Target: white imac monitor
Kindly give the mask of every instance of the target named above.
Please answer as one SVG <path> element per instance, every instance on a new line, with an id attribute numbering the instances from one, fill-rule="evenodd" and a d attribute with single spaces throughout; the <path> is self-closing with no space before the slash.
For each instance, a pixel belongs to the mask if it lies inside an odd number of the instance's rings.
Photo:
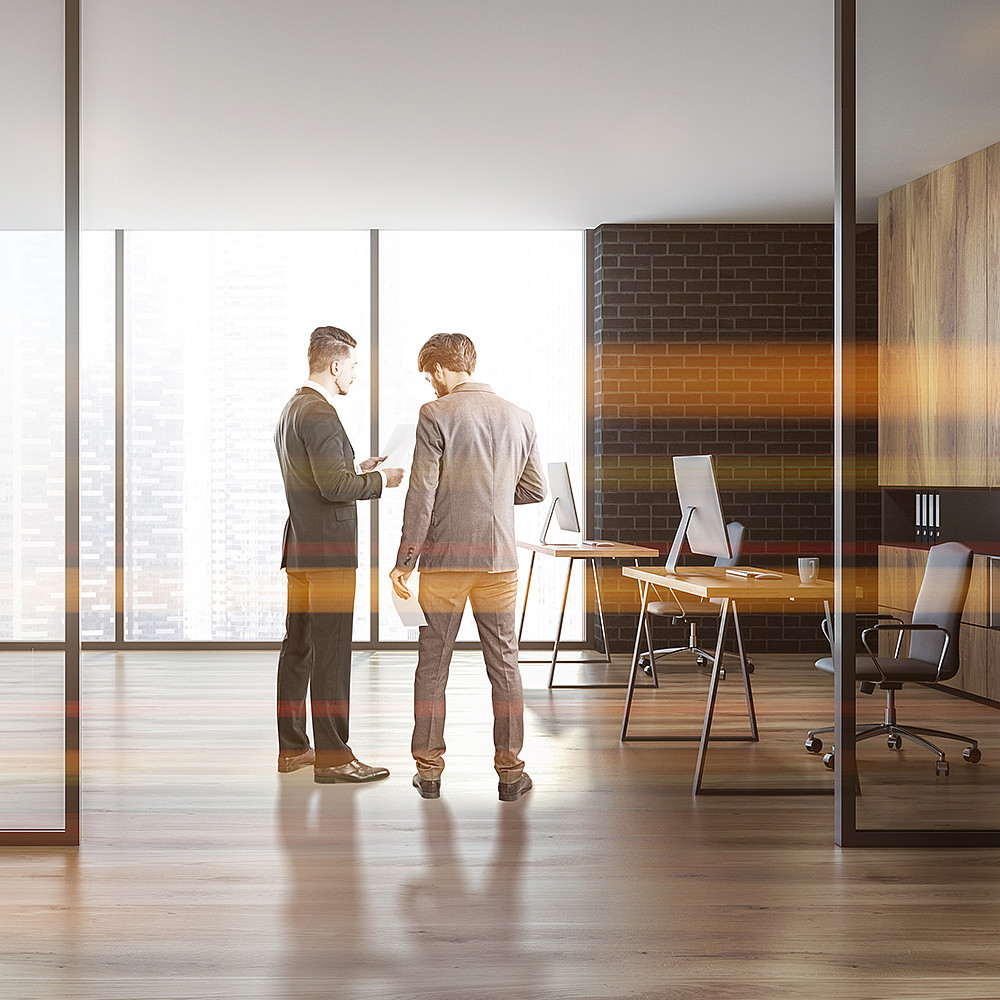
<path id="1" fill-rule="evenodd" d="M 567 463 L 563 462 L 548 463 L 548 480 L 551 502 L 540 536 L 540 544 L 546 544 L 546 535 L 554 514 L 560 528 L 569 532 L 580 532 L 580 525 L 572 490 Z"/>
<path id="2" fill-rule="evenodd" d="M 675 480 L 682 516 L 665 567 L 669 573 L 677 573 L 677 563 L 685 536 L 692 552 L 718 558 L 732 558 L 732 553 L 716 480 L 713 457 L 709 455 L 675 456 L 673 462 Z"/>

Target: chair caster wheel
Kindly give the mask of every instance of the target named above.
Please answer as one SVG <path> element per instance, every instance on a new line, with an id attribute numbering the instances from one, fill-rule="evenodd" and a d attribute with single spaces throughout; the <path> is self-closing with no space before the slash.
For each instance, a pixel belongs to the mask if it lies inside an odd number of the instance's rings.
<path id="1" fill-rule="evenodd" d="M 899 750 L 902 746 L 902 738 L 896 734 L 888 736 L 887 741 L 887 747 L 891 750 Z"/>
<path id="2" fill-rule="evenodd" d="M 970 747 L 965 748 L 962 753 L 964 759 L 970 763 L 979 763 L 982 755 L 978 747 Z"/>
<path id="3" fill-rule="evenodd" d="M 822 740 L 815 736 L 807 738 L 804 745 L 807 752 L 813 754 L 819 753 L 822 750 L 823 746 Z"/>
<path id="4" fill-rule="evenodd" d="M 943 776 L 947 777 L 949 775 L 950 767 L 947 760 L 939 760 L 936 764 L 936 774 L 939 776 Z"/>
<path id="5" fill-rule="evenodd" d="M 746 662 L 747 674 L 753 674 L 755 670 L 755 667 L 752 661 L 748 659 Z"/>
<path id="6" fill-rule="evenodd" d="M 708 660 L 702 656 L 698 656 L 696 659 L 696 666 L 700 668 L 704 668 L 708 664 Z"/>
<path id="7" fill-rule="evenodd" d="M 828 770 L 833 770 L 835 766 L 835 752 L 831 752 L 824 755 L 823 760 L 824 765 Z"/>
<path id="8" fill-rule="evenodd" d="M 652 669 L 652 665 L 648 663 L 644 664 L 640 663 L 641 669 L 646 676 L 651 676 L 653 671 Z"/>

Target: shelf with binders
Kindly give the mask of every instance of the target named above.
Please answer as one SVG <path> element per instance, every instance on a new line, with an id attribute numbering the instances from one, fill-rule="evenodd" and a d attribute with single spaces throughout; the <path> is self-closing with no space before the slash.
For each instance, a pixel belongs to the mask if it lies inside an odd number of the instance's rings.
<path id="1" fill-rule="evenodd" d="M 1000 490 L 957 488 L 939 488 L 932 490 L 906 489 L 882 489 L 882 543 L 893 545 L 927 547 L 945 541 L 958 541 L 970 546 L 975 552 L 990 556 L 1000 556 Z"/>

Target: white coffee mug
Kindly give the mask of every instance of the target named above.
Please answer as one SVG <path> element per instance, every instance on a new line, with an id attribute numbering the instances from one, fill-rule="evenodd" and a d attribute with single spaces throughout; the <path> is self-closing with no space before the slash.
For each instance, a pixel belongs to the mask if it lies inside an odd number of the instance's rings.
<path id="1" fill-rule="evenodd" d="M 819 567 L 819 558 L 815 557 L 803 557 L 798 559 L 798 570 L 801 582 L 805 584 L 809 584 L 815 582 L 818 577 Z"/>

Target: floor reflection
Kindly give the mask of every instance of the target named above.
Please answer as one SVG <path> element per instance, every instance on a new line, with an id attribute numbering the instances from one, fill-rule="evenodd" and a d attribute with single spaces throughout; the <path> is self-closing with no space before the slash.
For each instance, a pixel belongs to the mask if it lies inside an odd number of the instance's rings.
<path id="1" fill-rule="evenodd" d="M 495 819 L 477 802 L 468 815 L 461 811 L 470 801 L 459 798 L 456 813 L 446 800 L 392 799 L 365 800 L 372 788 L 322 788 L 297 775 L 279 782 L 276 824 L 286 868 L 287 893 L 276 932 L 283 938 L 276 978 L 291 997 L 330 983 L 337 997 L 426 996 L 422 984 L 435 984 L 435 997 L 500 995 L 533 996 L 545 977 L 545 957 L 525 938 L 524 869 L 530 845 L 528 803 L 493 804 Z M 371 813 L 392 809 L 390 822 L 376 820 Z"/>
<path id="2" fill-rule="evenodd" d="M 365 881 L 359 852 L 356 796 L 366 790 L 350 787 L 326 789 L 311 782 L 311 772 L 280 781 L 277 808 L 278 830 L 286 861 L 287 893 L 283 927 L 275 929 L 285 936 L 279 981 L 287 985 L 290 997 L 300 995 L 292 984 L 307 979 L 333 982 L 344 995 L 349 995 L 351 985 L 364 983 L 373 965 L 382 963 L 378 942 L 369 925 Z"/>
<path id="3" fill-rule="evenodd" d="M 540 986 L 544 978 L 544 960 L 525 939 L 524 880 L 529 841 L 528 800 L 499 806 L 491 855 L 487 858 L 480 842 L 482 819 L 462 832 L 447 801 L 443 801 L 421 802 L 423 863 L 415 874 L 404 880 L 400 893 L 401 909 L 411 947 L 410 971 L 436 978 L 439 983 L 451 968 L 456 980 L 448 985 L 459 989 L 463 976 L 463 967 L 492 972 L 493 982 L 472 981 L 467 985 L 481 990 L 506 986 L 522 995 L 530 995 L 533 987 Z M 471 862 L 464 859 L 461 846 L 463 832 L 473 845 Z"/>

